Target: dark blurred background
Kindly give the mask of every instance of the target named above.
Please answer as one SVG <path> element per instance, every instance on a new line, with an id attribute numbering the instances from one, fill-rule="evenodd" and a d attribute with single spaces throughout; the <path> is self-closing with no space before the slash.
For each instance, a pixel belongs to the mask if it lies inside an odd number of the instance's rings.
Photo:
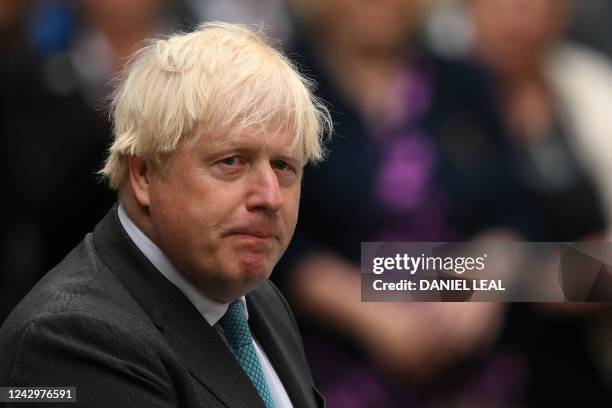
<path id="1" fill-rule="evenodd" d="M 460 241 L 480 238 L 531 241 L 609 241 L 612 205 L 612 2 L 608 0 L 93 0 L 0 0 L 0 134 L 3 140 L 1 168 L 4 219 L 0 231 L 0 323 L 30 288 L 91 230 L 116 199 L 96 175 L 112 136 L 106 108 L 114 79 L 145 38 L 193 28 L 201 22 L 215 20 L 263 24 L 305 74 L 318 82 L 317 94 L 327 102 L 336 125 L 327 162 L 306 170 L 298 231 L 272 278 L 283 290 L 296 311 L 315 379 L 331 407 L 501 407 L 566 405 L 612 406 L 612 310 L 605 304 L 360 303 L 359 254 L 361 241 Z"/>

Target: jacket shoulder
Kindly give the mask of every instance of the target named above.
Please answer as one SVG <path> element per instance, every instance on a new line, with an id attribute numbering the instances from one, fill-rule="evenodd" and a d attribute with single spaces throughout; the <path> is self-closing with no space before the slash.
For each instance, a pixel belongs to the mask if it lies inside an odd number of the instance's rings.
<path id="1" fill-rule="evenodd" d="M 56 384 L 61 379 L 87 378 L 89 372 L 93 373 L 92 367 L 108 366 L 102 372 L 125 371 L 122 375 L 135 374 L 144 367 L 160 375 L 138 372 L 153 383 L 164 371 L 154 354 L 154 342 L 160 336 L 144 312 L 108 268 L 103 264 L 94 247 L 90 233 L 63 261 L 45 275 L 16 307 L 0 329 L 0 379 L 3 384 Z M 165 388 L 160 384 L 155 384 L 161 391 Z"/>
<path id="2" fill-rule="evenodd" d="M 8 356 L 4 351 L 0 357 L 2 381 L 3 385 L 33 386 L 76 387 L 79 402 L 88 406 L 143 406 L 172 406 L 176 398 L 173 394 L 172 382 L 163 363 L 150 343 L 135 335 L 131 328 L 118 325 L 112 320 L 82 311 L 65 310 L 58 312 L 37 314 L 9 337 L 14 352 Z"/>
<path id="3" fill-rule="evenodd" d="M 114 318 L 123 319 L 130 317 L 129 311 L 137 312 L 140 308 L 126 289 L 102 261 L 94 246 L 92 234 L 88 234 L 80 244 L 76 247 L 55 267 L 48 272 L 32 289 L 15 308 L 9 316 L 2 327 L 0 337 L 8 330 L 12 328 L 23 328 L 26 324 L 41 315 L 51 315 L 63 312 L 76 312 L 83 311 L 93 315 L 105 317 L 110 320 Z"/>

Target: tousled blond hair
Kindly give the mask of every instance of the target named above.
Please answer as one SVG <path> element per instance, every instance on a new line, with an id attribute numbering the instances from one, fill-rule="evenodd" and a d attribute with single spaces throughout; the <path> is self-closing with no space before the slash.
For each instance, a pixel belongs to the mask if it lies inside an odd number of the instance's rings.
<path id="1" fill-rule="evenodd" d="M 220 135 L 237 127 L 255 131 L 279 132 L 286 131 L 293 133 L 306 161 L 317 162 L 324 157 L 323 138 L 330 133 L 332 124 L 329 113 L 323 103 L 312 95 L 312 82 L 302 76 L 288 59 L 272 47 L 262 31 L 239 25 L 218 22 L 203 24 L 191 33 L 173 35 L 165 39 L 153 40 L 135 54 L 112 97 L 111 105 L 114 139 L 104 166 L 100 172 L 114 190 L 119 188 L 127 177 L 127 159 L 129 155 L 139 156 L 149 161 L 163 172 L 163 164 L 181 144 L 190 140 L 198 140 L 205 135 Z"/>

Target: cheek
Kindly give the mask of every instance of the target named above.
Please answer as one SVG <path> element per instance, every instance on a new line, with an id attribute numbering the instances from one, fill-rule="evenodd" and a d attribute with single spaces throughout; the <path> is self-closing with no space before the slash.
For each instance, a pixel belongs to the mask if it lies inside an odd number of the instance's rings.
<path id="1" fill-rule="evenodd" d="M 151 211 L 155 213 L 156 218 L 168 225 L 168 227 L 172 227 L 173 224 L 181 224 L 184 218 L 188 216 L 189 210 L 189 201 L 184 199 L 186 195 L 181 189 L 168 183 L 164 183 L 155 190 L 155 201 L 152 205 Z"/>
<path id="2" fill-rule="evenodd" d="M 300 189 L 296 189 L 298 190 L 290 193 L 285 199 L 285 219 L 287 226 L 289 236 L 287 237 L 290 239 L 296 226 L 298 218 L 299 212 L 300 193 Z"/>
<path id="3" fill-rule="evenodd" d="M 153 189 L 153 196 L 150 211 L 156 229 L 159 234 L 163 235 L 162 239 L 173 245 L 190 245 L 194 236 L 197 236 L 200 228 L 200 222 L 195 199 L 185 199 L 185 197 L 191 197 L 194 195 L 178 186 L 171 183 L 165 183 Z"/>

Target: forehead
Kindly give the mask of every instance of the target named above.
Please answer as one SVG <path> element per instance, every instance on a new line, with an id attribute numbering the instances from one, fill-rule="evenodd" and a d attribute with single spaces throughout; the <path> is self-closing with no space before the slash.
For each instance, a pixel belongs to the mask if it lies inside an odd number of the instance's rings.
<path id="1" fill-rule="evenodd" d="M 255 130 L 242 128 L 233 128 L 227 131 L 209 135 L 202 135 L 194 147 L 202 153 L 215 153 L 227 150 L 231 150 L 289 156 L 303 160 L 304 158 L 303 143 L 301 143 L 301 138 L 290 131 L 284 130 L 267 130 L 259 129 Z"/>

